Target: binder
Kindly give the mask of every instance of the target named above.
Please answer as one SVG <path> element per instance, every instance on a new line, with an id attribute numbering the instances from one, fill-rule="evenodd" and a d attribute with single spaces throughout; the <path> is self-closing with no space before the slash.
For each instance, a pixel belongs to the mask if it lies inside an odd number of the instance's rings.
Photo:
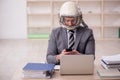
<path id="1" fill-rule="evenodd" d="M 54 66 L 56 66 L 54 64 L 42 63 L 27 63 L 23 68 L 24 79 L 25 78 L 51 78 L 53 74 L 54 70 Z"/>

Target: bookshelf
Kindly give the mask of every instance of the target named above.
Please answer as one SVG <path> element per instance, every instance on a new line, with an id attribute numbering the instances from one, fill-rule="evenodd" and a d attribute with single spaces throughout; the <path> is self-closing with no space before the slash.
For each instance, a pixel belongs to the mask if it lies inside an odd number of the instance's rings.
<path id="1" fill-rule="evenodd" d="M 93 28 L 93 32 L 96 40 L 120 40 L 120 0 L 70 0 L 76 2 L 80 7 L 83 14 L 83 17 L 85 21 L 92 30 Z M 61 6 L 65 1 L 70 1 L 68 0 L 27 0 L 27 30 L 28 38 L 40 38 L 40 35 L 44 38 L 48 38 L 50 33 L 52 29 L 58 27 L 59 25 L 59 20 L 58 16 L 59 10 Z M 43 36 L 45 35 L 45 37 L 44 37 Z"/>
<path id="2" fill-rule="evenodd" d="M 109 39 L 116 40 L 120 39 L 119 35 L 120 33 L 119 29 L 120 27 L 120 0 L 104 0 L 103 3 L 103 17 L 104 15 L 103 20 L 103 37 L 104 39 L 108 39 L 109 41 Z"/>
<path id="3" fill-rule="evenodd" d="M 48 38 L 48 34 L 50 33 L 52 26 L 52 2 L 48 0 L 27 0 L 27 31 L 28 29 L 27 33 L 28 31 L 27 35 L 28 33 L 28 38 Z"/>

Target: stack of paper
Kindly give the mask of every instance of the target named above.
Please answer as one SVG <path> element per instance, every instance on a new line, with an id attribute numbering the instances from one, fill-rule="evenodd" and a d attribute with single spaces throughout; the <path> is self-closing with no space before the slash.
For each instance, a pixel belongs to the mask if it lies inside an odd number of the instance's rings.
<path id="1" fill-rule="evenodd" d="M 23 77 L 26 78 L 51 78 L 54 70 L 54 66 L 56 66 L 54 64 L 40 63 L 28 63 L 28 65 L 27 63 L 23 69 Z"/>
<path id="2" fill-rule="evenodd" d="M 54 70 L 55 70 L 59 71 L 60 69 L 60 65 L 55 65 Z"/>
<path id="3" fill-rule="evenodd" d="M 108 56 L 103 56 L 101 60 L 101 65 L 106 69 L 116 68 L 120 68 L 120 54 L 116 55 Z"/>

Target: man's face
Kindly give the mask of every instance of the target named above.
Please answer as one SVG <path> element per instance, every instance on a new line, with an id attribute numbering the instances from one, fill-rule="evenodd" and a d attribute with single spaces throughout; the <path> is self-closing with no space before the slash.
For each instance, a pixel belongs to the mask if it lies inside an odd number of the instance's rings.
<path id="1" fill-rule="evenodd" d="M 76 19 L 75 17 L 64 17 L 64 25 L 71 27 L 75 25 L 77 20 Z"/>

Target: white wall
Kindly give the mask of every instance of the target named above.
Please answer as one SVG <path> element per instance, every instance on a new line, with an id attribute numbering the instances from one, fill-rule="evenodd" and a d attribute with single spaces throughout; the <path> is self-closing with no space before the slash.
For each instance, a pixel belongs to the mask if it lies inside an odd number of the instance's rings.
<path id="1" fill-rule="evenodd" d="M 27 33 L 26 20 L 26 0 L 0 0 L 0 39 L 25 39 L 27 37 Z"/>

